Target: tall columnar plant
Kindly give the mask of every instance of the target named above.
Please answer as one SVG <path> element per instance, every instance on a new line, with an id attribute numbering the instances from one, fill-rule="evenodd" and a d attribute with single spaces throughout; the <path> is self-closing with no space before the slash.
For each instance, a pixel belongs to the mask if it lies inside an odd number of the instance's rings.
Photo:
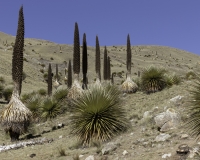
<path id="1" fill-rule="evenodd" d="M 107 60 L 107 78 L 110 82 L 111 76 L 111 70 L 110 61 L 110 57 L 108 55 Z"/>
<path id="2" fill-rule="evenodd" d="M 79 24 L 75 23 L 74 38 L 74 45 L 73 60 L 73 71 L 75 76 L 75 80 L 76 78 L 78 81 L 79 76 L 78 78 L 80 71 L 80 47 L 79 32 L 78 25 Z"/>
<path id="3" fill-rule="evenodd" d="M 68 77 L 67 84 L 68 88 L 71 88 L 72 84 L 72 73 L 71 60 L 69 60 L 68 67 Z"/>
<path id="4" fill-rule="evenodd" d="M 14 84 L 14 88 L 9 104 L 5 106 L 0 115 L 0 118 L 1 124 L 5 131 L 9 133 L 12 142 L 18 140 L 20 135 L 27 131 L 32 115 L 31 111 L 21 102 L 20 97 L 21 90 L 22 84 L 23 64 L 23 57 L 24 37 L 24 23 L 23 6 L 20 7 L 19 13 L 18 26 L 16 38 L 13 52 L 12 67 L 12 77 Z"/>
<path id="5" fill-rule="evenodd" d="M 131 60 L 132 56 L 131 49 L 130 37 L 128 33 L 127 40 L 127 58 L 126 62 L 127 70 L 127 76 L 125 81 L 123 82 L 122 87 L 122 91 L 126 93 L 133 93 L 137 91 L 138 87 L 136 83 L 132 81 L 131 76 L 131 62 L 132 62 Z"/>
<path id="6" fill-rule="evenodd" d="M 108 78 L 107 75 L 108 77 L 108 72 L 107 74 L 108 69 L 107 64 L 108 66 L 107 59 L 107 49 L 105 45 L 104 52 L 104 69 L 103 67 L 104 78 L 105 82 Z"/>
<path id="7" fill-rule="evenodd" d="M 87 89 L 87 74 L 88 64 L 87 49 L 86 35 L 84 32 L 83 39 L 83 43 L 82 58 L 82 67 L 83 79 L 83 83 L 82 87 L 83 89 Z"/>
<path id="8" fill-rule="evenodd" d="M 98 36 L 96 36 L 96 48 L 95 63 L 95 69 L 97 76 L 97 80 L 95 81 L 100 82 L 101 80 L 101 68 L 100 53 L 100 49 Z"/>
<path id="9" fill-rule="evenodd" d="M 48 95 L 51 96 L 52 94 L 52 72 L 51 65 L 49 62 L 48 73 Z"/>
<path id="10" fill-rule="evenodd" d="M 56 64 L 56 73 L 55 78 L 54 87 L 57 89 L 59 87 L 60 83 L 59 82 L 58 69 L 58 64 Z"/>
<path id="11" fill-rule="evenodd" d="M 78 79 L 79 81 L 80 65 L 80 46 L 79 33 L 78 24 L 76 23 L 75 22 L 74 38 L 74 45 L 73 62 L 73 67 L 74 77 L 74 81 L 72 86 L 70 90 L 69 89 L 68 97 L 74 99 L 81 95 L 82 89 L 80 85 Z"/>

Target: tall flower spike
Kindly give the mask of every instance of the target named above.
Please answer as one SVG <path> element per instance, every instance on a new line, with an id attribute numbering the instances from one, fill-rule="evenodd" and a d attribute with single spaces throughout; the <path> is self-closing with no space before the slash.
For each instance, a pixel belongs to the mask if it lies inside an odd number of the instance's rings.
<path id="1" fill-rule="evenodd" d="M 68 78 L 67 83 L 68 88 L 71 88 L 72 84 L 72 73 L 71 60 L 69 60 L 68 67 L 68 77 L 67 80 Z"/>
<path id="2" fill-rule="evenodd" d="M 107 60 L 107 49 L 105 45 L 104 52 L 104 69 L 103 67 L 104 71 L 103 69 L 104 75 L 104 80 L 106 81 L 108 79 L 107 75 L 108 75 L 107 71 L 108 71 L 107 63 L 108 65 Z"/>
<path id="3" fill-rule="evenodd" d="M 131 74 L 131 62 L 132 58 L 131 49 L 130 37 L 128 33 L 127 40 L 127 70 L 128 74 Z"/>
<path id="4" fill-rule="evenodd" d="M 12 64 L 12 77 L 14 84 L 14 89 L 15 93 L 17 91 L 20 96 L 22 84 L 23 63 L 23 57 L 24 39 L 24 18 L 23 11 L 23 7 L 22 5 L 19 11 L 18 27 L 17 32 L 15 43 L 13 51 Z"/>
<path id="5" fill-rule="evenodd" d="M 77 77 L 80 72 L 80 46 L 79 35 L 79 31 L 77 22 L 75 23 L 74 38 L 74 46 L 73 61 L 73 70 L 74 74 L 77 74 Z"/>
<path id="6" fill-rule="evenodd" d="M 87 89 L 87 73 L 88 65 L 87 50 L 87 44 L 86 39 L 86 35 L 84 32 L 83 39 L 83 43 L 82 58 L 82 67 L 83 79 L 83 83 L 82 87 L 83 89 Z"/>
<path id="7" fill-rule="evenodd" d="M 111 76 L 111 72 L 110 61 L 110 57 L 108 55 L 107 60 L 107 78 L 110 82 Z"/>
<path id="8" fill-rule="evenodd" d="M 52 94 L 52 72 L 51 65 L 49 62 L 48 75 L 48 95 L 51 96 Z"/>
<path id="9" fill-rule="evenodd" d="M 96 48 L 95 63 L 95 68 L 97 76 L 98 79 L 101 80 L 101 71 L 99 70 L 101 70 L 100 55 L 100 48 L 99 43 L 98 36 L 96 36 Z"/>

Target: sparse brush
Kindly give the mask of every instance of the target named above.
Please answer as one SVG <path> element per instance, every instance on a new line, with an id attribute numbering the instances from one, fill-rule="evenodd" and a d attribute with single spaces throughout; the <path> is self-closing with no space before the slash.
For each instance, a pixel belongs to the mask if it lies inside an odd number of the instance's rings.
<path id="1" fill-rule="evenodd" d="M 32 97 L 36 95 L 36 92 L 33 91 L 33 92 L 23 94 L 21 97 L 21 101 L 24 103 L 25 103 L 29 102 Z"/>
<path id="2" fill-rule="evenodd" d="M 185 78 L 188 80 L 195 79 L 196 78 L 196 74 L 192 71 L 188 71 L 190 72 L 187 72 Z"/>
<path id="3" fill-rule="evenodd" d="M 167 86 L 170 87 L 173 85 L 178 85 L 181 81 L 180 77 L 174 73 L 175 74 L 165 74 L 165 81 Z"/>
<path id="4" fill-rule="evenodd" d="M 190 105 L 187 106 L 186 113 L 188 116 L 188 118 L 185 124 L 185 127 L 192 136 L 196 136 L 197 139 L 199 139 L 200 133 L 200 76 L 198 75 L 196 75 L 196 80 L 194 85 L 192 86 L 193 88 L 189 90 L 190 94 L 190 100 L 189 98 Z"/>
<path id="5" fill-rule="evenodd" d="M 4 98 L 6 101 L 10 101 L 12 95 L 13 89 L 13 87 L 7 87 L 3 90 L 2 94 Z"/>
<path id="6" fill-rule="evenodd" d="M 75 135 L 79 138 L 83 145 L 87 145 L 94 141 L 106 141 L 112 138 L 122 132 L 126 130 L 128 126 L 128 121 L 125 117 L 125 110 L 121 108 L 120 90 L 114 86 L 109 85 L 106 88 L 93 86 L 86 91 L 82 93 L 80 97 L 72 102 L 72 112 L 73 114 L 71 118 L 72 132 Z"/>
<path id="7" fill-rule="evenodd" d="M 41 112 L 40 107 L 42 103 L 42 99 L 40 95 L 34 95 L 34 96 L 32 95 L 30 99 L 27 100 L 26 105 L 28 109 L 29 107 L 29 109 L 32 113 L 32 115 L 33 121 L 37 122 L 39 121 L 41 116 Z"/>
<path id="8" fill-rule="evenodd" d="M 60 156 L 66 156 L 65 148 L 64 150 L 62 146 L 61 146 L 57 148 L 59 155 Z"/>
<path id="9" fill-rule="evenodd" d="M 61 88 L 59 89 L 58 89 L 53 93 L 52 98 L 57 101 L 58 101 L 58 102 L 63 100 L 64 98 L 65 100 L 68 94 L 68 89 L 66 88 Z"/>
<path id="10" fill-rule="evenodd" d="M 4 77 L 0 76 L 0 83 L 3 84 L 5 83 L 5 81 Z"/>
<path id="11" fill-rule="evenodd" d="M 41 88 L 41 89 L 38 90 L 37 93 L 42 96 L 46 96 L 47 94 L 47 93 L 46 89 Z"/>
<path id="12" fill-rule="evenodd" d="M 41 108 L 41 117 L 45 119 L 45 120 L 49 119 L 53 119 L 54 118 L 59 114 L 60 114 L 61 110 L 61 105 L 56 101 L 49 97 L 50 98 L 45 99 L 42 103 Z"/>
<path id="13" fill-rule="evenodd" d="M 166 85 L 165 76 L 166 70 L 159 68 L 153 67 L 155 66 L 152 66 L 148 67 L 144 69 L 143 70 L 141 76 L 141 84 L 142 90 L 148 94 L 150 93 L 154 93 L 155 92 L 160 91 L 165 88 L 167 84 Z"/>
<path id="14" fill-rule="evenodd" d="M 3 94 L 4 88 L 5 88 L 3 84 L 0 83 L 0 98 L 4 97 L 3 96 Z"/>
<path id="15" fill-rule="evenodd" d="M 73 160 L 80 160 L 79 155 L 77 154 L 73 156 Z"/>
<path id="16" fill-rule="evenodd" d="M 100 53 L 100 49 L 98 36 L 96 36 L 96 45 L 95 60 L 95 69 L 97 76 L 97 80 L 98 78 L 100 82 L 101 80 L 101 66 Z"/>

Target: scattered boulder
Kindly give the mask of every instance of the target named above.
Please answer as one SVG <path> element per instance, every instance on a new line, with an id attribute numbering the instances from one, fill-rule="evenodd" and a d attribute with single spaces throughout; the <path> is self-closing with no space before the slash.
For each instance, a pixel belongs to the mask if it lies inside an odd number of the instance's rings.
<path id="1" fill-rule="evenodd" d="M 176 128 L 180 123 L 180 116 L 173 108 L 169 108 L 165 111 L 167 112 L 163 112 L 154 117 L 154 122 L 155 120 L 156 125 L 159 129 L 159 131 L 164 132 L 169 130 L 172 129 Z"/>
<path id="2" fill-rule="evenodd" d="M 117 149 L 117 145 L 112 142 L 111 142 L 107 144 L 102 148 L 102 155 L 108 154 L 109 153 Z"/>
<path id="3" fill-rule="evenodd" d="M 165 141 L 171 137 L 169 134 L 161 133 L 160 135 L 156 136 L 155 140 L 156 142 Z"/>
<path id="4" fill-rule="evenodd" d="M 180 138 L 182 139 L 186 139 L 190 136 L 187 134 L 182 134 Z"/>

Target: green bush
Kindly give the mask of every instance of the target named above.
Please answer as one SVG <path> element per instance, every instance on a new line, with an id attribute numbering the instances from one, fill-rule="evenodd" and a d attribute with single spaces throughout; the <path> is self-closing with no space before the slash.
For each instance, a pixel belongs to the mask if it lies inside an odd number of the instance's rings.
<path id="1" fill-rule="evenodd" d="M 194 84 L 192 89 L 190 91 L 189 89 L 190 96 L 190 100 L 189 98 L 190 103 L 191 104 L 187 106 L 186 110 L 186 114 L 188 118 L 186 121 L 185 126 L 185 128 L 187 128 L 189 133 L 193 136 L 196 136 L 199 140 L 200 130 L 200 76 L 196 75 L 196 79 L 195 84 Z"/>
<path id="2" fill-rule="evenodd" d="M 45 120 L 49 119 L 53 119 L 54 118 L 59 114 L 61 113 L 61 105 L 56 101 L 51 98 L 49 98 L 45 99 L 42 103 L 41 108 L 41 117 L 45 119 Z"/>
<path id="3" fill-rule="evenodd" d="M 3 93 L 3 97 L 4 97 L 6 101 L 10 101 L 11 95 L 12 97 L 13 87 L 8 87 L 4 89 L 2 95 Z"/>
<path id="4" fill-rule="evenodd" d="M 114 86 L 107 86 L 106 88 L 95 86 L 86 91 L 84 91 L 82 95 L 77 99 L 72 102 L 72 111 L 73 115 L 71 116 L 72 134 L 77 135 L 82 144 L 85 145 L 91 144 L 92 141 L 106 141 L 112 138 L 121 132 L 126 130 L 128 126 L 128 121 L 125 117 L 125 110 L 121 107 L 120 91 Z"/>
<path id="5" fill-rule="evenodd" d="M 142 71 L 141 78 L 141 86 L 143 91 L 147 93 L 147 94 L 152 93 L 159 91 L 160 91 L 166 87 L 165 75 L 166 71 L 166 70 L 154 67 L 155 66 L 151 66 L 147 68 L 146 68 Z"/>
<path id="6" fill-rule="evenodd" d="M 196 78 L 196 74 L 192 71 L 188 71 L 190 72 L 187 72 L 185 77 L 187 80 L 194 79 Z"/>
<path id="7" fill-rule="evenodd" d="M 4 77 L 0 76 L 0 83 L 3 84 L 5 83 L 5 81 Z"/>
<path id="8" fill-rule="evenodd" d="M 176 85 L 180 84 L 181 80 L 179 76 L 174 73 L 175 74 L 170 75 L 172 74 L 166 74 L 165 77 L 166 85 L 169 87 L 173 86 L 171 85 Z"/>
<path id="9" fill-rule="evenodd" d="M 42 96 L 46 96 L 47 94 L 47 90 L 45 89 L 39 89 L 38 92 L 38 94 Z"/>
<path id="10" fill-rule="evenodd" d="M 32 97 L 36 95 L 36 92 L 33 91 L 33 92 L 23 94 L 21 97 L 21 101 L 24 103 L 28 103 L 32 98 Z"/>

